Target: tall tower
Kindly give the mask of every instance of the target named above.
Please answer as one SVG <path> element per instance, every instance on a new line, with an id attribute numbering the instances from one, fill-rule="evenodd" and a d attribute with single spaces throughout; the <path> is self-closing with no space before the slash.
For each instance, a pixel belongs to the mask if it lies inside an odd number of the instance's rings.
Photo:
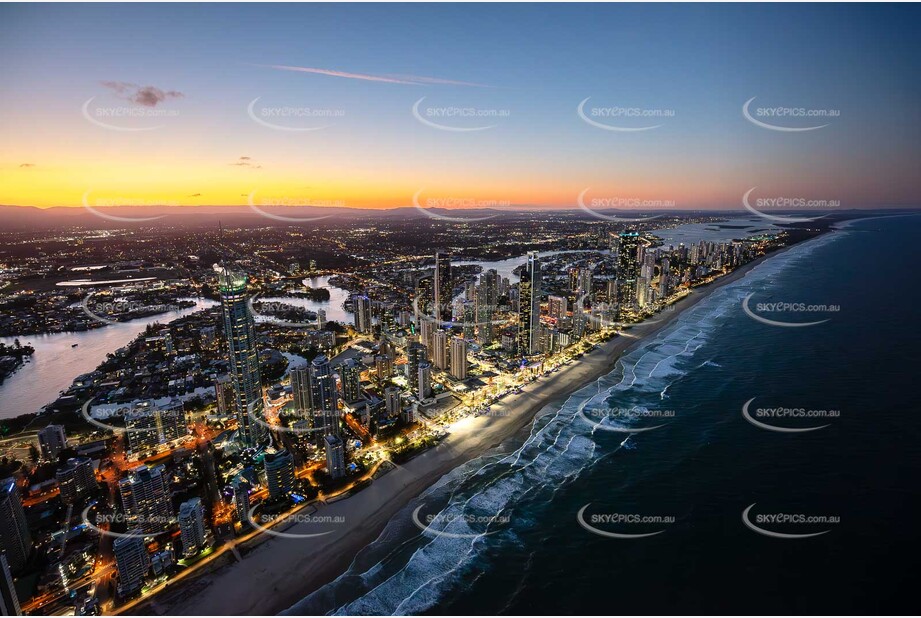
<path id="1" fill-rule="evenodd" d="M 518 343 L 519 353 L 523 355 L 536 354 L 539 350 L 539 337 L 540 297 L 541 279 L 540 266 L 537 252 L 529 252 L 527 264 L 521 272 L 519 288 L 519 300 Z"/>
<path id="2" fill-rule="evenodd" d="M 324 355 L 319 355 L 311 363 L 310 375 L 311 397 L 314 419 L 314 428 L 323 430 L 316 432 L 318 446 L 322 446 L 322 440 L 325 435 L 339 435 L 338 397 L 335 379 L 328 358 Z"/>
<path id="3" fill-rule="evenodd" d="M 344 402 L 354 402 L 362 399 L 362 395 L 360 382 L 361 366 L 355 359 L 348 359 L 340 364 L 338 368 L 342 389 L 342 394 Z"/>
<path id="4" fill-rule="evenodd" d="M 372 333 L 372 316 L 371 301 L 369 297 L 365 295 L 353 295 L 354 325 L 357 332 L 364 334 Z"/>
<path id="5" fill-rule="evenodd" d="M 440 329 L 435 332 L 433 336 L 432 359 L 434 364 L 438 369 L 443 370 L 448 369 L 448 350 L 449 340 L 447 331 Z"/>
<path id="6" fill-rule="evenodd" d="M 4 552 L 0 551 L 0 615 L 5 616 L 20 616 L 22 613 L 15 587 L 13 578 Z"/>
<path id="7" fill-rule="evenodd" d="M 295 471 L 293 459 L 290 453 L 286 450 L 282 450 L 275 453 L 267 453 L 264 458 L 264 466 L 269 496 L 272 498 L 277 498 L 288 494 L 293 490 L 295 477 Z"/>
<path id="8" fill-rule="evenodd" d="M 254 446 L 263 441 L 268 429 L 255 419 L 263 420 L 264 414 L 260 365 L 254 318 L 248 304 L 248 297 L 246 291 L 247 275 L 224 268 L 219 275 L 219 285 L 224 325 L 230 359 L 230 373 L 235 395 L 235 410 L 238 420 L 240 438 L 246 446 Z"/>
<path id="9" fill-rule="evenodd" d="M 468 346 L 466 340 L 456 337 L 451 340 L 450 351 L 450 373 L 455 379 L 462 380 L 467 378 L 467 350 Z"/>
<path id="10" fill-rule="evenodd" d="M 204 548 L 206 531 L 204 520 L 204 509 L 200 498 L 194 497 L 180 505 L 178 518 L 184 555 L 188 558 L 197 554 Z"/>
<path id="11" fill-rule="evenodd" d="M 435 252 L 434 298 L 435 307 L 433 312 L 437 320 L 442 321 L 446 313 L 450 311 L 449 307 L 452 295 L 451 276 L 451 265 L 449 255 L 445 253 Z"/>
<path id="12" fill-rule="evenodd" d="M 172 510 L 164 466 L 160 465 L 151 468 L 143 465 L 129 471 L 128 476 L 120 480 L 118 484 L 126 520 L 129 525 L 151 534 L 158 533 L 166 529 L 171 519 Z"/>
<path id="13" fill-rule="evenodd" d="M 617 293 L 621 311 L 634 308 L 637 297 L 636 285 L 639 274 L 639 266 L 638 251 L 640 239 L 639 232 L 624 232 L 619 235 L 618 262 L 618 274 Z"/>
<path id="14" fill-rule="evenodd" d="M 14 572 L 23 567 L 31 554 L 32 541 L 22 504 L 19 490 L 13 477 L 0 481 L 0 548 L 6 555 L 10 567 Z"/>
<path id="15" fill-rule="evenodd" d="M 145 576 L 150 566 L 150 559 L 142 536 L 137 530 L 129 531 L 130 536 L 117 537 L 113 544 L 113 548 L 119 580 L 119 591 L 121 595 L 126 596 L 138 591 L 143 587 Z"/>

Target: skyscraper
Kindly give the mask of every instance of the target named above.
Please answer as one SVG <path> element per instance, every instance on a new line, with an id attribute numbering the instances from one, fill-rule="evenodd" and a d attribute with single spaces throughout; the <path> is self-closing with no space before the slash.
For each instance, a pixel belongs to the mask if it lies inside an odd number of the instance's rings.
<path id="1" fill-rule="evenodd" d="M 246 446 L 254 446 L 263 441 L 267 433 L 267 429 L 264 425 L 264 408 L 259 357 L 254 318 L 248 304 L 246 275 L 224 268 L 219 276 L 219 285 L 224 326 L 230 359 L 231 377 L 234 386 L 235 400 L 235 410 L 238 420 L 240 438 Z"/>
<path id="2" fill-rule="evenodd" d="M 325 437 L 326 466 L 328 474 L 334 479 L 342 478 L 345 474 L 345 451 L 343 441 L 337 436 L 329 435 Z"/>
<path id="3" fill-rule="evenodd" d="M 384 390 L 385 407 L 388 418 L 394 418 L 400 415 L 402 410 L 401 397 L 401 391 L 399 387 L 391 386 Z"/>
<path id="4" fill-rule="evenodd" d="M 10 568 L 4 552 L 0 551 L 0 615 L 5 616 L 20 616 L 22 613 Z"/>
<path id="5" fill-rule="evenodd" d="M 417 393 L 419 399 L 425 399 L 431 397 L 431 364 L 427 361 L 421 361 L 418 366 Z"/>
<path id="6" fill-rule="evenodd" d="M 452 298 L 451 271 L 451 267 L 450 258 L 448 254 L 436 251 L 435 256 L 434 295 L 434 302 L 435 308 L 433 313 L 437 320 L 441 321 L 445 319 L 445 315 L 450 311 L 450 303 Z"/>
<path id="7" fill-rule="evenodd" d="M 91 459 L 84 457 L 70 458 L 56 473 L 61 499 L 64 503 L 69 505 L 74 504 L 80 499 L 96 492 L 97 486 Z"/>
<path id="8" fill-rule="evenodd" d="M 539 350 L 539 329 L 541 274 L 537 252 L 529 252 L 527 263 L 521 272 L 519 287 L 519 299 L 518 342 L 519 353 L 523 355 L 536 354 Z"/>
<path id="9" fill-rule="evenodd" d="M 348 359 L 339 365 L 338 370 L 341 382 L 343 399 L 346 402 L 354 402 L 363 399 L 360 382 L 361 366 L 355 359 Z"/>
<path id="10" fill-rule="evenodd" d="M 32 541 L 22 504 L 19 490 L 13 477 L 0 481 L 0 549 L 5 553 L 10 567 L 13 571 L 17 571 L 25 565 L 31 553 Z"/>
<path id="11" fill-rule="evenodd" d="M 462 380 L 467 378 L 467 341 L 458 337 L 451 339 L 450 350 L 450 373 L 455 379 Z"/>
<path id="12" fill-rule="evenodd" d="M 142 536 L 139 530 L 131 530 L 128 534 L 132 536 L 123 536 L 115 539 L 113 546 L 119 580 L 118 590 L 121 595 L 126 597 L 139 591 L 143 586 L 145 577 L 150 567 L 150 559 Z"/>
<path id="13" fill-rule="evenodd" d="M 548 298 L 548 312 L 551 317 L 561 320 L 567 317 L 568 309 L 568 302 L 566 298 L 561 296 L 550 295 Z"/>
<path id="14" fill-rule="evenodd" d="M 412 390 L 418 395 L 419 393 L 419 368 L 421 363 L 427 360 L 427 350 L 426 346 L 420 343 L 414 342 L 409 344 L 407 351 L 408 365 L 408 381 Z"/>
<path id="15" fill-rule="evenodd" d="M 205 546 L 206 529 L 204 519 L 204 508 L 200 498 L 196 497 L 180 504 L 178 520 L 184 556 L 190 557 L 199 553 Z"/>
<path id="16" fill-rule="evenodd" d="M 290 375 L 292 390 L 294 410 L 296 416 L 300 418 L 305 418 L 309 420 L 313 411 L 311 399 L 310 374 L 310 370 L 309 365 L 290 369 Z"/>
<path id="17" fill-rule="evenodd" d="M 218 414 L 223 415 L 233 413 L 235 409 L 234 394 L 234 390 L 233 383 L 230 377 L 225 375 L 217 378 L 214 383 L 215 394 L 215 398 L 217 406 Z"/>
<path id="18" fill-rule="evenodd" d="M 295 475 L 293 459 L 290 453 L 286 450 L 282 450 L 274 453 L 267 453 L 264 458 L 264 468 L 269 496 L 272 498 L 277 498 L 285 496 L 293 490 Z"/>
<path id="19" fill-rule="evenodd" d="M 353 295 L 352 300 L 354 315 L 354 325 L 357 332 L 364 334 L 372 333 L 372 316 L 371 301 L 369 297 L 365 295 Z"/>
<path id="20" fill-rule="evenodd" d="M 310 371 L 311 399 L 318 444 L 322 447 L 322 437 L 329 434 L 339 435 L 338 395 L 334 375 L 328 359 L 325 355 L 319 355 L 312 361 Z"/>
<path id="21" fill-rule="evenodd" d="M 639 232 L 624 232 L 619 235 L 618 258 L 618 267 L 617 300 L 620 306 L 620 310 L 632 310 L 635 306 L 637 298 L 636 289 L 636 281 L 639 274 L 639 266 L 638 251 L 640 239 Z"/>
<path id="22" fill-rule="evenodd" d="M 64 427 L 60 425 L 49 425 L 38 432 L 38 439 L 43 459 L 50 461 L 55 461 L 58 455 L 66 446 L 66 439 Z"/>
<path id="23" fill-rule="evenodd" d="M 434 333 L 433 338 L 432 357 L 433 363 L 438 369 L 445 370 L 448 368 L 448 334 L 445 330 L 439 329 Z"/>
<path id="24" fill-rule="evenodd" d="M 190 434 L 186 421 L 183 403 L 180 399 L 173 399 L 163 404 L 158 404 L 151 400 L 138 402 L 125 416 L 128 447 L 128 460 L 135 460 L 144 455 L 153 454 L 184 438 Z"/>
<path id="25" fill-rule="evenodd" d="M 237 477 L 232 484 L 234 498 L 233 499 L 235 509 L 238 520 L 244 525 L 248 525 L 248 521 L 250 509 L 250 502 L 249 495 L 251 487 L 250 483 L 241 477 Z"/>
<path id="26" fill-rule="evenodd" d="M 118 484 L 126 520 L 130 526 L 136 527 L 145 533 L 152 534 L 161 532 L 167 528 L 172 515 L 172 507 L 170 501 L 170 494 L 164 466 L 160 465 L 150 468 L 145 464 L 129 471 L 127 477 L 120 480 Z"/>

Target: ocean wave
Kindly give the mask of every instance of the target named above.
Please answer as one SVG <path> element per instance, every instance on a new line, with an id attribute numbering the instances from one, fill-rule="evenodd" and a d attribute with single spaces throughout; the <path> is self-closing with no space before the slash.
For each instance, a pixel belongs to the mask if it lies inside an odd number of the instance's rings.
<path id="1" fill-rule="evenodd" d="M 668 388 L 703 366 L 720 366 L 712 361 L 697 358 L 748 293 L 761 290 L 785 270 L 800 262 L 818 248 L 848 232 L 835 232 L 794 247 L 757 265 L 739 280 L 718 289 L 685 312 L 652 339 L 644 341 L 620 359 L 612 372 L 573 393 L 560 408 L 545 408 L 533 421 L 530 433 L 522 445 L 509 453 L 491 453 L 466 463 L 444 476 L 390 521 L 381 537 L 358 556 L 346 573 L 294 605 L 285 614 L 300 615 L 323 613 L 346 615 L 418 614 L 431 609 L 456 585 L 482 574 L 489 566 L 489 555 L 496 555 L 506 546 L 521 546 L 521 533 L 539 525 L 541 510 L 548 508 L 557 492 L 601 459 L 636 446 L 630 439 L 611 442 L 583 412 L 598 407 L 649 410 L 661 405 Z M 424 506 L 435 520 L 425 532 L 407 533 L 407 514 Z M 485 525 L 471 522 L 488 521 Z"/>

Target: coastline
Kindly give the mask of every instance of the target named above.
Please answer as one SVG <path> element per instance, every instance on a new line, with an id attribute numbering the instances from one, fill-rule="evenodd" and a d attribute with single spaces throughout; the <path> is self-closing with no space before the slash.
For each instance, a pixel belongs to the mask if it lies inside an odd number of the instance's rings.
<path id="1" fill-rule="evenodd" d="M 227 552 L 222 564 L 170 587 L 128 610 L 129 614 L 210 615 L 232 614 L 263 615 L 285 611 L 309 594 L 345 572 L 357 554 L 378 537 L 390 519 L 428 487 L 458 466 L 503 444 L 519 439 L 540 411 L 553 406 L 561 406 L 572 393 L 611 371 L 620 357 L 645 339 L 668 327 L 684 311 L 701 301 L 714 291 L 739 279 L 763 261 L 800 244 L 795 243 L 751 262 L 712 282 L 694 289 L 691 294 L 672 305 L 673 309 L 660 313 L 658 318 L 631 326 L 627 337 L 618 335 L 573 364 L 561 368 L 558 373 L 524 386 L 522 394 L 511 396 L 493 406 L 496 414 L 469 419 L 462 431 L 454 431 L 439 444 L 377 479 L 357 494 L 334 502 L 318 504 L 313 516 L 332 520 L 342 518 L 338 524 L 293 523 L 283 533 L 294 538 L 271 538 L 263 533 L 238 563 L 230 563 L 232 552 Z M 322 536 L 296 537 L 323 532 Z"/>

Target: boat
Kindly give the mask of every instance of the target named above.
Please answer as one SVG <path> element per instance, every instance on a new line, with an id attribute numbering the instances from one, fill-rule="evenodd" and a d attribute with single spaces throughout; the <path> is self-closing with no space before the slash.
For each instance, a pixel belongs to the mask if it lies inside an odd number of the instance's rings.
<path id="1" fill-rule="evenodd" d="M 75 343 L 70 347 L 74 348 L 78 347 L 79 344 Z"/>

